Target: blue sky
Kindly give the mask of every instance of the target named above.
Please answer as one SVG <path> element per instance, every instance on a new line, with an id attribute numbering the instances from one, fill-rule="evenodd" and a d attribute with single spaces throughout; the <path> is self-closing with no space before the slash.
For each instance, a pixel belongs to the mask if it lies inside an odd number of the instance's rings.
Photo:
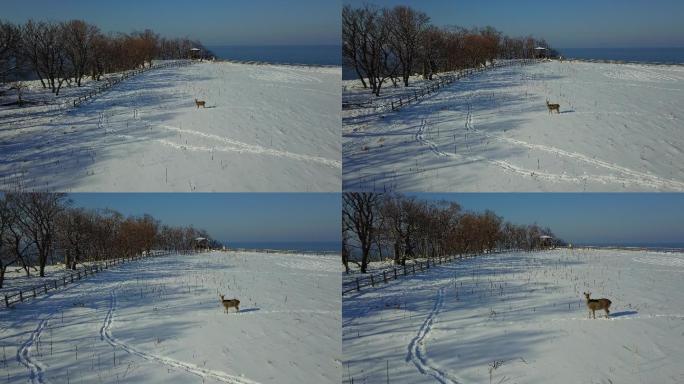
<path id="1" fill-rule="evenodd" d="M 526 0 L 490 0 L 486 1 L 456 0 L 344 0 L 345 4 L 360 6 L 366 2 L 380 6 L 409 5 L 425 12 L 431 17 L 434 24 L 439 26 L 458 25 L 466 27 L 491 25 L 511 36 L 521 36 L 529 34 L 546 38 L 551 45 L 557 48 L 658 47 L 684 47 L 684 0 L 574 0 L 570 1 Z"/>
<path id="2" fill-rule="evenodd" d="M 278 194 L 262 193 L 233 194 L 213 193 L 204 194 L 162 193 L 139 194 L 115 193 L 76 193 L 68 195 L 74 206 L 89 208 L 111 208 L 124 214 L 137 216 L 147 213 L 169 225 L 190 225 L 207 230 L 214 239 L 229 242 L 281 242 L 285 241 L 318 242 L 341 241 L 341 196 L 337 194 L 298 194 L 282 193 Z"/>
<path id="3" fill-rule="evenodd" d="M 527 194 L 509 193 L 510 194 L 483 193 L 479 194 L 411 194 L 423 199 L 457 201 L 465 210 L 480 211 L 491 209 L 506 220 L 519 224 L 527 224 L 536 223 L 542 226 L 549 226 L 557 236 L 572 243 L 581 244 L 597 244 L 602 243 L 623 244 L 646 243 L 684 243 L 684 194 L 653 193 L 649 194 L 624 193 L 586 194 L 532 193 Z"/>
<path id="4" fill-rule="evenodd" d="M 98 26 L 105 32 L 128 32 L 150 28 L 165 36 L 174 37 L 187 37 L 199 39 L 206 45 L 301 45 L 340 44 L 341 37 L 340 0 L 295 0 L 291 1 L 277 0 L 117 0 L 113 2 L 100 0 L 1 0 L 0 18 L 18 23 L 30 18 L 39 19 L 48 18 L 55 21 L 71 19 L 83 19 Z"/>

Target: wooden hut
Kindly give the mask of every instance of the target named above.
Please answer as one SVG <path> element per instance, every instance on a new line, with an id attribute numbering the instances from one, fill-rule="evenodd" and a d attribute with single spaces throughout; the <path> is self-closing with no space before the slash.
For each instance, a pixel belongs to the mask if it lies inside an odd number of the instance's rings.
<path id="1" fill-rule="evenodd" d="M 209 242 L 207 238 L 202 237 L 198 237 L 194 239 L 194 243 L 193 245 L 194 249 L 200 251 L 209 249 Z"/>
<path id="2" fill-rule="evenodd" d="M 539 236 L 540 245 L 542 248 L 549 249 L 555 249 L 556 247 L 556 241 L 553 237 L 546 235 L 541 235 L 543 236 Z"/>
<path id="3" fill-rule="evenodd" d="M 193 60 L 197 60 L 202 58 L 202 50 L 199 48 L 194 47 L 190 49 L 190 58 Z"/>

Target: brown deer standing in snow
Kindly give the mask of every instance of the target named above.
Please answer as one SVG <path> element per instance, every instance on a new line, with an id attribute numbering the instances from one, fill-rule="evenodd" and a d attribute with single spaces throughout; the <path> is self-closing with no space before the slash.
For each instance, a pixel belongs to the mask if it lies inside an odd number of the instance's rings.
<path id="1" fill-rule="evenodd" d="M 546 105 L 550 115 L 554 110 L 559 114 L 560 112 L 559 110 L 560 106 L 561 105 L 557 104 L 550 104 L 547 98 L 546 102 Z"/>
<path id="2" fill-rule="evenodd" d="M 610 314 L 609 308 L 612 302 L 608 299 L 604 298 L 598 299 L 591 299 L 590 297 L 591 293 L 583 292 L 586 299 L 586 304 L 590 311 L 590 317 L 592 314 L 595 320 L 595 311 L 603 309 L 606 313 L 606 318 L 608 318 Z"/>
<path id="3" fill-rule="evenodd" d="M 196 99 L 195 98 L 195 103 L 197 107 L 198 110 L 201 105 L 202 108 L 206 108 L 206 101 L 200 101 Z"/>
<path id="4" fill-rule="evenodd" d="M 239 312 L 239 306 L 240 302 L 238 299 L 234 299 L 228 300 L 224 299 L 224 295 L 220 295 L 221 300 L 226 312 L 227 313 L 229 308 L 234 307 L 236 308 L 236 312 Z"/>

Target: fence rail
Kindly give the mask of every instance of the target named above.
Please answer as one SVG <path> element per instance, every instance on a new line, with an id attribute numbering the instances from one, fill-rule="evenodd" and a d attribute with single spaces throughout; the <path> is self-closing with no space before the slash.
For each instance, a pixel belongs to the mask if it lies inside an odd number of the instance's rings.
<path id="1" fill-rule="evenodd" d="M 401 277 L 419 273 L 426 271 L 435 266 L 451 262 L 457 259 L 463 259 L 470 256 L 448 256 L 433 258 L 429 258 L 424 261 L 417 261 L 409 265 L 400 266 L 396 266 L 382 270 L 383 271 L 368 274 L 343 282 L 342 295 L 355 291 L 359 292 L 362 288 L 369 287 L 374 287 L 380 284 L 385 284 L 390 281 L 395 280 Z"/>
<path id="2" fill-rule="evenodd" d="M 86 266 L 80 269 L 62 277 L 46 281 L 42 284 L 22 289 L 17 292 L 10 294 L 5 294 L 3 302 L 6 308 L 10 308 L 13 304 L 21 303 L 37 297 L 42 294 L 47 294 L 49 291 L 64 287 L 74 282 L 82 279 L 86 277 L 94 275 L 111 267 L 129 262 L 140 260 L 144 258 L 165 256 L 171 254 L 171 252 L 155 252 L 148 255 L 138 255 L 110 260 L 106 260 L 97 264 Z"/>
<path id="3" fill-rule="evenodd" d="M 448 74 L 441 76 L 436 80 L 425 86 L 418 89 L 414 90 L 413 95 L 398 97 L 400 98 L 392 100 L 380 107 L 394 111 L 419 100 L 425 96 L 430 94 L 463 78 L 470 76 L 474 74 L 483 72 L 498 68 L 526 65 L 538 62 L 537 60 L 520 60 L 501 62 L 490 66 L 475 68 L 471 68 L 460 71 L 455 74 Z"/>
<path id="4" fill-rule="evenodd" d="M 114 78 L 106 78 L 106 83 L 88 92 L 87 94 L 79 96 L 72 100 L 64 104 L 66 108 L 74 107 L 74 108 L 79 106 L 85 102 L 91 100 L 98 95 L 118 84 L 130 78 L 149 71 L 159 69 L 175 67 L 180 67 L 189 65 L 193 62 L 189 60 L 181 60 L 155 65 L 148 67 L 124 72 L 122 76 Z"/>

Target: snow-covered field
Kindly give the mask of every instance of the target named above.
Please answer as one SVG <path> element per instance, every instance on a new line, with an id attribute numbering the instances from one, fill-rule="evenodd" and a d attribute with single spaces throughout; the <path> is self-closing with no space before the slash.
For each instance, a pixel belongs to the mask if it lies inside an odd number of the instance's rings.
<path id="1" fill-rule="evenodd" d="M 210 191 L 339 191 L 341 182 L 340 113 L 341 97 L 339 89 L 341 68 L 258 65 L 218 62 L 153 70 L 128 79 L 79 107 L 64 111 L 49 105 L 36 105 L 24 108 L 0 107 L 0 188 L 51 189 L 65 191 Z M 207 109 L 196 108 L 194 99 L 205 100 Z M 30 93 L 27 99 L 39 97 Z"/>
<path id="2" fill-rule="evenodd" d="M 343 186 L 345 190 L 464 191 L 684 191 L 684 118 L 681 107 L 684 103 L 684 66 L 634 65 L 551 61 L 534 65 L 504 67 L 461 80 L 397 112 L 371 112 L 367 109 L 351 109 L 343 111 Z M 560 103 L 560 114 L 549 115 L 545 102 Z"/>
<path id="3" fill-rule="evenodd" d="M 243 384 L 266 383 L 339 383 L 341 379 L 340 302 L 341 269 L 338 256 L 271 254 L 248 252 L 214 252 L 205 254 L 177 255 L 146 259 L 114 268 L 9 310 L 0 309 L 0 382 L 15 383 L 224 383 Z M 226 314 L 219 301 L 218 294 L 241 300 L 239 313 L 232 307 Z"/>
<path id="4" fill-rule="evenodd" d="M 561 249 L 535 253 L 516 252 L 483 256 L 434 268 L 428 272 L 343 297 L 343 382 L 370 383 L 400 383 L 684 383 L 684 253 L 674 253 L 622 250 Z M 595 320 L 589 318 L 583 295 L 584 291 L 592 292 L 592 298 L 606 297 L 612 300 L 611 318 L 605 320 L 603 311 L 597 311 Z"/>

